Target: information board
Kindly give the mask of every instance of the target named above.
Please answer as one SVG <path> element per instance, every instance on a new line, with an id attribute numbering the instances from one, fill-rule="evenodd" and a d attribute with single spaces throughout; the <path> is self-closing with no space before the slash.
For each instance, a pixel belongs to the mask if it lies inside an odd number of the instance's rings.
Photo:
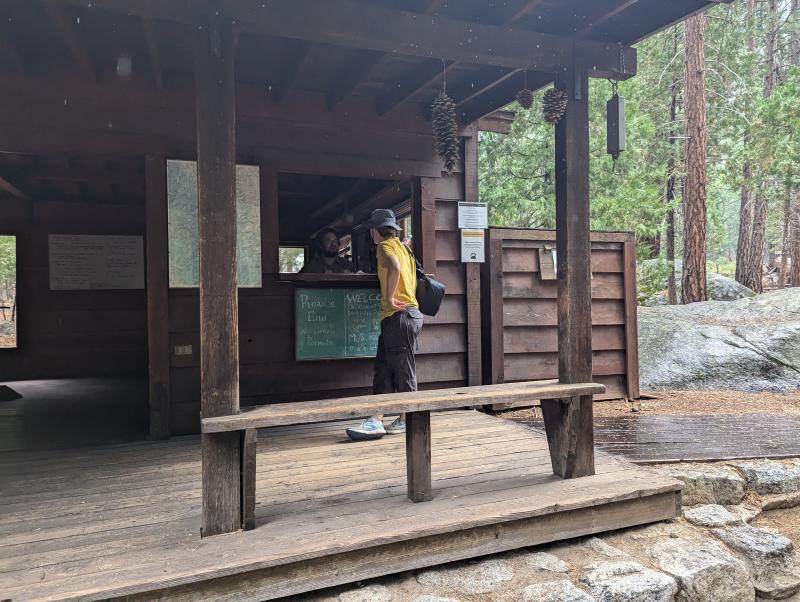
<path id="1" fill-rule="evenodd" d="M 336 359 L 365 357 L 375 357 L 380 329 L 380 291 L 375 288 L 338 288 L 334 289 L 298 288 L 295 292 L 295 359 L 300 360 Z"/>
<path id="2" fill-rule="evenodd" d="M 484 229 L 488 228 L 488 209 L 486 203 L 463 202 L 458 202 L 458 225 L 459 229 Z"/>
<path id="3" fill-rule="evenodd" d="M 51 290 L 139 289 L 144 289 L 144 257 L 142 236 L 107 235 L 73 235 L 51 234 L 48 241 L 49 253 L 49 278 Z"/>

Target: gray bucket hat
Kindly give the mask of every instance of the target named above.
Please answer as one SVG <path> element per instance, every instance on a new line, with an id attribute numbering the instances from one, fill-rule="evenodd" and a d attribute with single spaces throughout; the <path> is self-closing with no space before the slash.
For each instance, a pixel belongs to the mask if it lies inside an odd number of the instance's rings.
<path id="1" fill-rule="evenodd" d="M 363 222 L 363 226 L 368 229 L 386 227 L 391 227 L 400 232 L 402 229 L 396 222 L 395 213 L 389 209 L 374 209 L 369 219 Z"/>

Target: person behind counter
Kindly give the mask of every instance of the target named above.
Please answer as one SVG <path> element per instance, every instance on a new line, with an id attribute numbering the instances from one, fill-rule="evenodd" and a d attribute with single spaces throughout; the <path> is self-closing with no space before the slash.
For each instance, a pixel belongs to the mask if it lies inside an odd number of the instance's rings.
<path id="1" fill-rule="evenodd" d="M 304 274 L 347 273 L 357 273 L 355 265 L 349 259 L 339 256 L 340 246 L 340 239 L 336 231 L 331 228 L 325 228 L 319 232 L 314 239 L 315 253 L 315 257 L 305 264 L 299 273 Z"/>
<path id="2" fill-rule="evenodd" d="M 381 319 L 377 353 L 374 367 L 373 394 L 417 391 L 415 356 L 418 336 L 423 325 L 423 316 L 418 307 L 416 296 L 416 263 L 410 251 L 398 238 L 401 228 L 397 225 L 393 211 L 386 209 L 376 209 L 364 224 L 376 245 L 377 271 L 381 293 Z M 405 418 L 403 414 L 385 428 L 382 415 L 376 415 L 362 421 L 359 426 L 345 429 L 348 437 L 354 440 L 378 439 L 387 434 L 405 433 Z"/>

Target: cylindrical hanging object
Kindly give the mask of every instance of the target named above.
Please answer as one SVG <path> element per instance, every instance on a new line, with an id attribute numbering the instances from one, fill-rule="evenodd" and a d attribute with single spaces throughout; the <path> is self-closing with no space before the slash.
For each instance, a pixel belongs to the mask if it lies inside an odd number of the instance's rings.
<path id="1" fill-rule="evenodd" d="M 611 155 L 616 160 L 626 147 L 626 127 L 624 107 L 625 98 L 621 97 L 615 92 L 610 100 L 607 101 L 607 153 Z"/>

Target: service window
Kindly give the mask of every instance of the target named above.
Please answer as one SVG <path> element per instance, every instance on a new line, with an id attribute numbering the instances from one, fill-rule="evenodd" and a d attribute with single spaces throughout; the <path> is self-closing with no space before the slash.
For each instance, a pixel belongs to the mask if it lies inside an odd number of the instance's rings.
<path id="1" fill-rule="evenodd" d="M 199 286 L 199 242 L 197 180 L 197 164 L 193 161 L 168 160 L 167 166 L 168 238 L 169 260 L 169 286 L 176 288 L 190 288 Z M 236 165 L 237 253 L 238 275 L 238 286 L 244 288 L 260 288 L 262 284 L 259 170 L 257 166 Z"/>
<path id="2" fill-rule="evenodd" d="M 367 273 L 375 272 L 364 242 L 365 232 L 359 226 L 377 206 L 392 207 L 408 198 L 410 188 L 407 183 L 399 183 L 381 179 L 282 172 L 278 175 L 279 219 L 279 253 L 280 273 L 295 274 L 307 265 L 303 278 L 342 279 L 345 269 Z M 330 231 L 338 236 L 338 249 L 330 247 Z M 335 264 L 334 268 L 324 267 Z"/>

